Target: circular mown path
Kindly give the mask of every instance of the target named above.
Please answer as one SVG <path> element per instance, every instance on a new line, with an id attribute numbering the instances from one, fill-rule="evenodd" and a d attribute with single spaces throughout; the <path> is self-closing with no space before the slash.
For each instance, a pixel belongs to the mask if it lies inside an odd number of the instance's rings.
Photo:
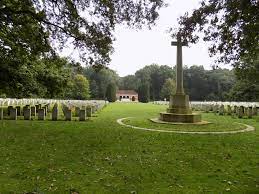
<path id="1" fill-rule="evenodd" d="M 159 132 L 170 133 L 187 134 L 202 134 L 206 135 L 211 134 L 211 135 L 230 134 L 234 134 L 247 132 L 254 131 L 255 129 L 254 127 L 246 124 L 240 123 L 238 123 L 242 125 L 246 128 L 240 130 L 230 131 L 218 131 L 220 132 L 212 131 L 178 131 L 158 129 L 146 128 L 134 126 L 127 124 L 123 123 L 124 120 L 129 119 L 134 117 L 126 117 L 124 118 L 117 119 L 117 123 L 123 126 L 135 129 L 143 130 L 148 131 Z"/>

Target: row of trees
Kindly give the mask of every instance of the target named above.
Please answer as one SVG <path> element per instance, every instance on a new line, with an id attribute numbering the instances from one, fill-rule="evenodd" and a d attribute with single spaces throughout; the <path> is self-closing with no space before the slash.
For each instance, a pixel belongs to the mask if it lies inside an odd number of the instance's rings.
<path id="1" fill-rule="evenodd" d="M 198 101 L 209 100 L 242 100 L 241 96 L 235 96 L 233 91 L 234 87 L 235 79 L 234 70 L 222 69 L 205 70 L 202 66 L 198 66 L 194 65 L 190 67 L 184 67 L 184 84 L 185 92 L 190 95 L 190 99 Z M 128 89 L 133 89 L 139 92 L 139 99 L 144 102 L 164 99 L 164 98 L 169 99 L 174 92 L 176 88 L 175 82 L 176 76 L 176 69 L 168 66 L 160 66 L 153 64 L 154 65 L 147 66 L 137 71 L 135 75 L 131 75 L 121 78 L 119 84 L 119 88 Z"/>
<path id="2" fill-rule="evenodd" d="M 139 93 L 139 101 L 144 102 L 158 100 L 169 99 L 176 89 L 175 81 L 176 77 L 176 69 L 165 65 L 161 66 L 154 64 L 145 67 L 139 70 L 133 75 L 129 75 L 121 78 L 116 72 L 107 68 L 97 69 L 90 67 L 83 68 L 80 64 L 71 62 L 64 58 L 53 57 L 46 59 L 39 59 L 36 61 L 13 68 L 2 69 L 1 74 L 1 89 L 0 91 L 1 97 L 14 97 L 18 98 L 27 97 L 57 98 L 74 99 L 108 99 L 112 101 L 116 100 L 114 96 L 117 89 L 134 90 Z M 206 100 L 223 101 L 227 100 L 242 101 L 258 101 L 258 85 L 250 82 L 241 81 L 237 75 L 237 70 L 220 69 L 206 70 L 201 66 L 194 65 L 190 67 L 184 67 L 184 84 L 185 92 L 190 95 L 191 100 L 201 101 Z"/>
<path id="3" fill-rule="evenodd" d="M 18 98 L 27 97 L 57 98 L 74 99 L 108 99 L 111 101 L 115 101 L 115 93 L 117 89 L 134 90 L 138 92 L 140 101 L 144 102 L 167 99 L 168 100 L 175 90 L 176 69 L 165 65 L 160 66 L 156 64 L 149 65 L 139 70 L 133 75 L 129 75 L 121 78 L 116 72 L 107 68 L 97 69 L 93 67 L 87 67 L 83 68 L 79 63 L 70 62 L 66 59 L 55 56 L 36 60 L 32 62 L 31 61 L 20 66 L 7 66 L 1 69 L 1 77 L 0 81 L 1 87 L 0 91 L 1 97 L 14 97 Z M 259 89 L 257 84 L 251 84 L 251 82 L 241 81 L 240 76 L 241 73 L 236 70 L 232 70 L 216 68 L 212 70 L 206 70 L 201 66 L 194 65 L 190 67 L 184 67 L 184 84 L 185 92 L 189 95 L 191 100 L 201 101 L 206 100 L 223 101 L 227 100 L 242 101 L 258 101 L 258 93 Z M 3 67 L 6 64 L 0 62 Z"/>

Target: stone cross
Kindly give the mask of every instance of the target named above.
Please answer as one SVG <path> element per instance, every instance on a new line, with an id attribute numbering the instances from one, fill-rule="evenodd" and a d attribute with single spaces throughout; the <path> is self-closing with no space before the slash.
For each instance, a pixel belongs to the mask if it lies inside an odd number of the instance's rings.
<path id="1" fill-rule="evenodd" d="M 176 94 L 184 94 L 183 81 L 183 76 L 182 59 L 182 46 L 187 46 L 187 44 L 181 41 L 181 36 L 179 35 L 177 35 L 177 41 L 175 41 L 171 42 L 172 47 L 173 46 L 177 46 L 177 65 L 176 82 Z"/>

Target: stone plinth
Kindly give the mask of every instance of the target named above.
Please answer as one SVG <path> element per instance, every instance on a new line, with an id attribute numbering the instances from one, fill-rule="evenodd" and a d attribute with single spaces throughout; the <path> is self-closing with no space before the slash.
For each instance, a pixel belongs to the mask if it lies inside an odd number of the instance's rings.
<path id="1" fill-rule="evenodd" d="M 29 108 L 24 108 L 23 110 L 24 120 L 31 120 L 31 109 Z"/>
<path id="2" fill-rule="evenodd" d="M 197 113 L 184 114 L 170 113 L 165 112 L 163 113 L 164 112 L 160 113 L 160 120 L 168 122 L 173 122 L 188 123 L 192 123 L 201 122 L 201 115 Z"/>
<path id="3" fill-rule="evenodd" d="M 189 96 L 184 94 L 175 94 L 177 95 L 173 95 L 170 99 L 169 108 L 167 110 L 168 113 L 186 114 L 191 114 L 192 112 L 189 106 Z"/>
<path id="4" fill-rule="evenodd" d="M 159 120 L 167 122 L 180 123 L 197 123 L 201 122 L 201 115 L 197 113 L 192 113 L 192 111 L 190 107 L 189 106 L 189 96 L 184 94 L 176 94 L 171 97 L 169 107 L 167 110 L 167 112 L 161 112 L 160 115 Z"/>

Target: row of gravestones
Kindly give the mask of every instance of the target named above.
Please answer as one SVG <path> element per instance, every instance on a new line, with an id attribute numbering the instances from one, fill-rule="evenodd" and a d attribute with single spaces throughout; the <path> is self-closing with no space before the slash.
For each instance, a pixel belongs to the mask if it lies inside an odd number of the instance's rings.
<path id="1" fill-rule="evenodd" d="M 82 106 L 82 108 L 78 107 L 75 107 L 75 116 L 78 117 L 79 117 L 79 121 L 86 121 L 87 117 L 92 117 L 92 114 L 96 112 L 98 107 L 94 106 L 93 107 L 87 106 L 88 107 Z M 64 104 L 62 104 L 62 110 L 66 121 L 71 121 L 72 119 L 72 108 Z M 55 114 L 55 118 L 57 121 L 57 117 L 56 116 L 58 115 L 57 111 L 58 111 L 57 107 L 54 106 L 52 114 L 54 113 Z M 52 117 L 53 119 L 53 114 Z"/>
<path id="2" fill-rule="evenodd" d="M 23 116 L 25 121 L 26 120 L 31 120 L 33 116 L 34 117 L 38 116 L 38 120 L 45 120 L 47 115 L 47 113 L 51 112 L 52 119 L 53 121 L 57 121 L 59 116 L 58 111 L 59 113 L 58 105 L 56 102 L 53 107 L 52 112 L 50 109 L 50 104 L 43 105 L 39 104 L 34 106 L 27 105 L 23 107 L 19 106 L 13 107 L 15 106 L 8 106 L 6 116 L 11 120 L 17 120 L 18 115 L 19 116 Z M 103 106 L 98 104 L 94 104 L 91 108 L 91 106 L 84 106 L 80 109 L 79 107 L 76 107 L 75 115 L 77 118 L 78 116 L 80 121 L 85 121 L 87 117 L 91 117 L 93 113 L 102 108 Z M 65 120 L 70 121 L 72 120 L 72 112 L 71 108 L 70 108 L 64 104 L 63 103 L 62 108 L 65 118 Z M 4 109 L 0 107 L 0 120 L 4 119 L 5 117 L 4 113 Z"/>
<path id="3" fill-rule="evenodd" d="M 38 104 L 34 106 L 27 105 L 22 107 L 23 106 L 8 106 L 6 114 L 5 116 L 4 111 L 3 107 L 0 107 L 0 118 L 2 121 L 5 117 L 6 116 L 8 116 L 10 120 L 17 120 L 17 117 L 20 116 L 24 116 L 24 120 L 30 120 L 38 114 L 38 120 L 42 120 L 43 117 L 46 116 L 46 115 L 50 108 L 50 104 L 43 105 L 39 104 Z"/>
<path id="4" fill-rule="evenodd" d="M 231 105 L 224 106 L 223 104 L 221 105 L 206 105 L 205 108 L 205 112 L 209 112 L 211 111 L 220 115 L 235 115 L 239 117 L 240 118 L 244 118 L 242 117 L 247 116 L 248 118 L 252 118 L 253 116 L 257 116 L 259 111 L 258 112 L 259 107 L 253 106 L 254 107 L 236 106 L 229 106 Z"/>

